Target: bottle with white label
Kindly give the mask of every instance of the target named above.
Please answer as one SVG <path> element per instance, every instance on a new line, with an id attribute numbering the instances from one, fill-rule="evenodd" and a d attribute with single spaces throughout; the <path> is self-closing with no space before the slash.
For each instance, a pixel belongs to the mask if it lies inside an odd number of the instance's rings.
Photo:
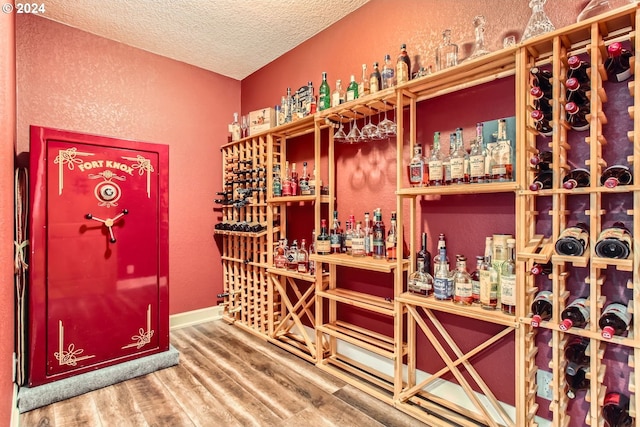
<path id="1" fill-rule="evenodd" d="M 507 239 L 507 249 L 508 255 L 501 268 L 500 281 L 500 299 L 502 312 L 511 315 L 515 315 L 516 309 L 516 268 L 514 252 L 515 252 L 515 239 Z"/>
<path id="2" fill-rule="evenodd" d="M 626 305 L 619 303 L 611 303 L 605 307 L 599 319 L 599 325 L 602 331 L 602 337 L 606 339 L 610 339 L 614 336 L 618 336 L 623 334 L 627 330 L 632 319 L 632 315 L 630 314 Z"/>
<path id="3" fill-rule="evenodd" d="M 562 320 L 559 325 L 560 330 L 567 331 L 573 327 L 584 328 L 588 322 L 590 317 L 590 312 L 589 301 L 585 298 L 577 298 L 562 311 L 561 316 Z"/>

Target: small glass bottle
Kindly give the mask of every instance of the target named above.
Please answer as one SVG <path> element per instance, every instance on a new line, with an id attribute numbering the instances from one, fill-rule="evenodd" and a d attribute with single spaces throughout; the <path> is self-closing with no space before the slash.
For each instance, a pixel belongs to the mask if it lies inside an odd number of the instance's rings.
<path id="1" fill-rule="evenodd" d="M 405 83 L 411 79 L 411 60 L 407 52 L 406 48 L 406 44 L 401 44 L 400 48 L 400 52 L 397 59 L 396 64 L 396 78 L 397 84 Z"/>
<path id="2" fill-rule="evenodd" d="M 307 161 L 303 162 L 303 169 L 301 174 L 299 177 L 298 186 L 300 196 L 301 195 L 310 195 L 309 182 L 309 176 L 307 166 Z"/>
<path id="3" fill-rule="evenodd" d="M 632 237 L 630 232 L 622 222 L 616 222 L 610 227 L 602 230 L 599 235 L 595 247 L 596 256 L 615 259 L 628 259 L 631 253 L 632 241 Z"/>
<path id="4" fill-rule="evenodd" d="M 465 172 L 465 162 L 467 154 L 463 144 L 462 135 L 462 128 L 458 128 L 453 136 L 454 146 L 450 157 L 451 177 L 451 184 L 463 184 L 468 183 L 468 176 Z"/>
<path id="5" fill-rule="evenodd" d="M 614 165 L 605 169 L 602 174 L 600 180 L 602 185 L 608 188 L 613 188 L 619 185 L 631 185 L 633 182 L 633 176 L 631 170 L 627 166 L 621 165 Z"/>
<path id="6" fill-rule="evenodd" d="M 308 182 L 309 191 L 309 195 L 315 195 L 316 193 L 316 172 L 315 165 L 312 173 L 309 177 Z"/>
<path id="7" fill-rule="evenodd" d="M 486 23 L 486 18 L 482 15 L 478 15 L 474 17 L 473 22 L 475 37 L 475 41 L 472 53 L 470 55 L 467 59 L 471 59 L 490 53 L 485 47 L 485 42 L 484 35 Z"/>
<path id="8" fill-rule="evenodd" d="M 229 130 L 231 134 L 231 140 L 233 141 L 237 141 L 241 139 L 241 127 L 238 118 L 239 114 L 236 112 L 234 113 L 233 114 L 233 121 L 229 126 Z"/>
<path id="9" fill-rule="evenodd" d="M 345 223 L 344 240 L 345 251 L 348 255 L 352 255 L 353 236 L 355 229 L 355 219 L 354 215 L 350 215 L 349 220 Z"/>
<path id="10" fill-rule="evenodd" d="M 297 271 L 298 267 L 298 251 L 297 240 L 293 240 L 292 244 L 289 248 L 286 254 L 286 270 Z"/>
<path id="11" fill-rule="evenodd" d="M 317 255 L 327 255 L 331 253 L 331 244 L 330 237 L 328 233 L 327 220 L 322 218 L 321 223 L 321 227 L 320 232 L 317 237 L 315 247 Z"/>
<path id="12" fill-rule="evenodd" d="M 470 274 L 472 286 L 472 294 L 473 304 L 480 304 L 480 271 L 484 262 L 484 256 L 476 256 L 476 267 L 474 271 Z"/>
<path id="13" fill-rule="evenodd" d="M 617 42 L 613 42 L 607 47 L 608 57 L 605 61 L 604 65 L 609 80 L 615 82 L 621 82 L 630 78 L 632 74 L 630 64 L 630 60 L 632 53 L 628 50 L 623 48 L 621 43 Z"/>
<path id="14" fill-rule="evenodd" d="M 548 170 L 543 170 L 538 173 L 528 188 L 532 191 L 538 191 L 546 189 L 551 189 L 553 184 L 553 174 L 552 170 L 546 169 Z"/>
<path id="15" fill-rule="evenodd" d="M 433 137 L 433 148 L 430 155 L 428 164 L 429 176 L 429 186 L 439 186 L 445 184 L 444 179 L 443 156 L 440 150 L 440 132 L 436 131 Z"/>
<path id="16" fill-rule="evenodd" d="M 367 256 L 373 256 L 373 231 L 371 222 L 370 213 L 365 211 L 365 217 L 363 226 L 363 230 L 365 235 L 365 252 Z"/>
<path id="17" fill-rule="evenodd" d="M 450 133 L 449 138 L 449 149 L 448 154 L 444 155 L 443 153 L 443 162 L 442 160 L 443 167 L 444 181 L 445 185 L 450 185 L 452 181 L 451 174 L 451 157 L 455 150 L 455 133 Z"/>
<path id="18" fill-rule="evenodd" d="M 358 88 L 358 84 L 355 79 L 355 75 L 351 75 L 350 78 L 350 83 L 348 87 L 347 86 L 346 97 L 346 101 L 351 101 L 357 99 L 359 96 Z"/>
<path id="19" fill-rule="evenodd" d="M 506 120 L 501 118 L 498 122 L 498 138 L 492 154 L 492 180 L 498 182 L 507 181 L 511 181 L 513 176 L 512 152 L 511 142 L 507 139 L 506 124 Z"/>
<path id="20" fill-rule="evenodd" d="M 572 376 L 576 374 L 580 368 L 588 367 L 590 363 L 589 348 L 590 344 L 590 340 L 587 338 L 577 336 L 570 339 L 565 346 L 564 353 L 564 357 L 567 363 L 566 370 L 567 373 Z"/>
<path id="21" fill-rule="evenodd" d="M 361 79 L 359 83 L 358 90 L 359 97 L 367 96 L 370 92 L 370 88 L 369 75 L 367 71 L 367 66 L 366 64 L 362 64 L 362 74 Z"/>
<path id="22" fill-rule="evenodd" d="M 588 187 L 590 184 L 590 173 L 588 170 L 581 168 L 577 168 L 570 171 L 564 176 L 563 181 L 563 188 L 568 189 L 583 187 Z"/>
<path id="23" fill-rule="evenodd" d="M 462 256 L 457 258 L 456 264 L 457 268 L 454 275 L 454 289 L 453 302 L 460 305 L 471 305 L 473 302 L 473 287 L 471 277 L 467 271 L 466 262 L 466 257 Z"/>
<path id="24" fill-rule="evenodd" d="M 485 183 L 485 156 L 483 152 L 484 143 L 483 132 L 484 125 L 481 121 L 476 124 L 476 137 L 471 147 L 469 155 L 469 175 L 470 183 Z"/>
<path id="25" fill-rule="evenodd" d="M 452 299 L 451 279 L 449 269 L 449 265 L 446 250 L 446 246 L 441 246 L 439 249 L 439 255 L 438 260 L 434 266 L 434 297 L 438 300 L 448 300 Z"/>
<path id="26" fill-rule="evenodd" d="M 620 336 L 627 330 L 632 319 L 632 316 L 626 305 L 619 303 L 609 303 L 603 310 L 599 320 L 599 325 L 602 331 L 601 336 L 606 339 L 611 339 L 615 336 Z"/>
<path id="27" fill-rule="evenodd" d="M 429 296 L 433 294 L 434 280 L 432 276 L 428 273 L 422 270 L 417 270 L 409 275 L 407 282 L 407 291 L 410 293 L 416 294 L 424 296 Z"/>
<path id="28" fill-rule="evenodd" d="M 381 73 L 382 83 L 382 89 L 390 88 L 395 86 L 395 68 L 392 63 L 390 55 L 386 54 L 384 58 L 383 68 Z"/>
<path id="29" fill-rule="evenodd" d="M 560 234 L 555 244 L 555 250 L 557 254 L 568 256 L 582 256 L 585 252 L 589 243 L 589 229 L 586 223 L 580 222 L 575 225 L 565 228 Z"/>
<path id="30" fill-rule="evenodd" d="M 480 304 L 483 309 L 492 310 L 497 310 L 499 275 L 493 266 L 492 260 L 493 246 L 493 241 L 492 237 L 486 237 L 485 248 L 484 261 L 479 273 L 480 279 Z"/>
<path id="31" fill-rule="evenodd" d="M 346 94 L 343 88 L 342 87 L 341 79 L 337 79 L 336 82 L 336 86 L 334 90 L 331 95 L 331 107 L 335 107 L 345 102 L 346 100 Z"/>
<path id="32" fill-rule="evenodd" d="M 408 167 L 409 183 L 411 187 L 420 187 L 428 185 L 428 164 L 423 155 L 422 146 L 421 144 L 414 144 L 413 156 Z"/>
<path id="33" fill-rule="evenodd" d="M 441 45 L 437 48 L 436 53 L 436 69 L 439 71 L 451 67 L 456 66 L 458 62 L 458 46 L 451 42 L 451 29 L 447 29 L 442 32 L 443 39 Z"/>
<path id="34" fill-rule="evenodd" d="M 542 321 L 550 320 L 552 313 L 552 293 L 549 291 L 540 291 L 535 297 L 531 307 L 532 313 L 531 327 L 539 327 Z"/>
<path id="35" fill-rule="evenodd" d="M 305 274 L 309 272 L 309 254 L 306 247 L 306 239 L 301 239 L 301 245 L 297 252 L 297 271 L 300 273 L 305 273 Z"/>
<path id="36" fill-rule="evenodd" d="M 322 71 L 322 80 L 321 84 L 319 88 L 318 103 L 317 107 L 319 111 L 327 109 L 331 107 L 331 90 L 329 85 L 327 81 L 327 73 Z"/>
<path id="37" fill-rule="evenodd" d="M 383 221 L 381 211 L 378 207 L 374 212 L 374 224 L 372 228 L 372 250 L 374 259 L 385 259 L 386 253 L 386 239 L 385 226 Z"/>
<path id="38" fill-rule="evenodd" d="M 559 325 L 560 330 L 567 331 L 573 327 L 584 328 L 589 321 L 590 309 L 588 300 L 584 298 L 577 298 L 562 311 L 561 316 L 562 320 Z"/>
<path id="39" fill-rule="evenodd" d="M 511 315 L 515 315 L 516 309 L 516 275 L 515 252 L 515 239 L 507 239 L 508 257 L 503 263 L 502 265 L 500 277 L 500 295 L 502 312 Z"/>
<path id="40" fill-rule="evenodd" d="M 338 212 L 333 210 L 333 218 L 332 227 L 330 231 L 330 245 L 332 254 L 338 254 L 342 252 L 342 247 L 343 231 L 341 227 L 340 228 L 340 223 L 338 219 Z"/>
<path id="41" fill-rule="evenodd" d="M 355 231 L 354 229 L 351 242 L 351 255 L 354 257 L 366 257 L 365 242 L 365 233 L 362 228 L 362 222 L 357 220 Z"/>
<path id="42" fill-rule="evenodd" d="M 382 77 L 380 71 L 378 67 L 378 62 L 374 62 L 373 65 L 373 70 L 370 76 L 370 93 L 375 93 L 382 89 Z"/>

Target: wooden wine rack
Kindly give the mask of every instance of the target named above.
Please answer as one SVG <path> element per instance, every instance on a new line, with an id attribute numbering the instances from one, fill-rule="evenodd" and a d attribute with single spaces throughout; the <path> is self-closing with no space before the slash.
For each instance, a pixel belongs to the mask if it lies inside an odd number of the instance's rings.
<path id="1" fill-rule="evenodd" d="M 244 208 L 222 207 L 223 217 L 232 220 L 252 219 L 268 225 L 262 233 L 215 232 L 222 235 L 222 253 L 225 289 L 230 295 L 225 307 L 225 319 L 282 347 L 368 393 L 432 426 L 537 426 L 542 418 L 554 426 L 605 426 L 601 411 L 606 392 L 615 388 L 616 357 L 624 359 L 628 380 L 619 391 L 631 394 L 630 414 L 636 419 L 640 396 L 635 390 L 640 362 L 640 341 L 633 332 L 640 329 L 640 319 L 634 316 L 628 336 L 602 339 L 597 322 L 604 306 L 613 299 L 612 280 L 620 281 L 630 312 L 640 313 L 640 248 L 634 241 L 631 259 L 613 260 L 596 257 L 594 249 L 598 234 L 613 217 L 622 218 L 633 233 L 640 229 L 640 186 L 636 184 L 609 189 L 598 184 L 603 169 L 614 161 L 631 165 L 636 180 L 640 175 L 640 114 L 634 114 L 640 91 L 633 78 L 617 85 L 607 81 L 604 66 L 607 45 L 617 40 L 635 52 L 639 52 L 637 5 L 630 5 L 510 47 L 318 113 L 313 116 L 223 146 L 223 177 L 238 159 L 249 159 L 267 169 L 267 192 L 258 195 Z M 397 161 L 396 208 L 399 228 L 416 237 L 420 197 L 479 194 L 514 194 L 517 265 L 517 311 L 515 317 L 421 297 L 404 292 L 404 280 L 415 264 L 415 240 L 408 241 L 410 257 L 393 263 L 350 257 L 346 255 L 310 256 L 318 264 L 315 276 L 273 269 L 273 250 L 279 239 L 286 236 L 287 212 L 290 204 L 314 204 L 313 226 L 318 234 L 323 213 L 335 210 L 336 179 L 333 129 L 327 123 L 367 117 L 394 108 L 408 110 L 408 114 L 397 114 L 397 160 L 417 143 L 418 103 L 515 75 L 516 173 L 514 182 L 419 188 L 403 188 L 406 164 Z M 320 166 L 320 147 L 327 147 L 329 195 L 286 197 L 272 197 L 272 172 L 274 163 L 285 164 L 288 146 L 309 132 L 314 134 L 314 162 Z M 491 352 L 495 343 L 508 336 L 513 337 L 515 357 L 515 411 L 507 412 L 474 366 L 476 356 Z M 590 131 L 576 133 L 565 121 L 567 57 L 575 54 L 591 63 Z M 530 70 L 535 65 L 553 72 L 553 134 L 549 138 L 539 135 L 531 118 Z M 564 349 L 569 339 L 576 336 L 590 339 L 589 391 L 580 392 L 573 403 L 566 395 Z M 343 288 L 338 271 L 347 267 L 393 276 L 393 298 L 384 298 Z M 439 319 L 441 312 L 490 324 L 497 332 L 485 342 L 465 351 Z M 554 243 L 566 226 L 583 219 L 590 227 L 589 249 L 581 258 L 556 255 Z M 340 319 L 340 306 L 349 306 L 387 317 L 395 328 L 390 337 Z M 575 297 L 588 295 L 592 319 L 586 328 L 562 332 L 558 326 L 561 312 Z M 553 188 L 535 192 L 528 189 L 535 174 L 528 161 L 532 154 L 552 150 Z M 426 380 L 418 380 L 417 357 L 419 335 L 432 345 L 447 366 Z M 340 352 L 338 343 L 342 341 L 393 361 L 393 375 L 379 371 Z M 530 308 L 537 291 L 553 291 L 553 318 L 533 329 Z M 471 404 L 471 409 L 437 394 L 431 387 L 442 375 L 453 376 Z M 591 173 L 590 187 L 567 190 L 562 188 L 562 178 L 570 169 L 585 166 Z M 537 398 L 537 371 L 551 372 L 552 401 Z M 527 274 L 534 263 L 552 263 L 552 272 L 546 279 Z M 583 414 L 568 416 L 567 411 L 578 399 L 588 402 Z M 627 113 L 629 126 L 621 125 L 617 117 Z M 639 66 L 632 59 L 632 68 L 637 74 Z"/>

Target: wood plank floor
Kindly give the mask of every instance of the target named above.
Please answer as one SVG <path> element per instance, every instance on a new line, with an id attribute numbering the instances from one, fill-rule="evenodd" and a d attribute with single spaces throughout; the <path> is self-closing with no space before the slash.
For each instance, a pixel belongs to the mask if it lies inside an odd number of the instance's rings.
<path id="1" fill-rule="evenodd" d="M 180 353 L 179 365 L 136 378 L 22 414 L 20 418 L 20 427 L 120 427 L 243 426 L 326 427 L 425 426 L 421 422 L 318 369 L 313 365 L 273 345 L 222 321 L 215 321 L 171 331 L 171 341 Z"/>

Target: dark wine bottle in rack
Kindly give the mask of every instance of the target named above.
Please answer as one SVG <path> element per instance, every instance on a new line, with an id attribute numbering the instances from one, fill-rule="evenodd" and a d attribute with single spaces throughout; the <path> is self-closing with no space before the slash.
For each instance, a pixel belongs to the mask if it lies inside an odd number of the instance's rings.
<path id="1" fill-rule="evenodd" d="M 566 117 L 567 122 L 573 130 L 578 131 L 585 131 L 589 129 L 590 123 L 587 117 L 589 110 L 580 106 L 574 102 L 569 102 L 565 105 Z"/>
<path id="2" fill-rule="evenodd" d="M 615 302 L 607 305 L 604 309 L 599 319 L 599 325 L 602 331 L 602 337 L 606 339 L 610 339 L 614 336 L 622 335 L 627 330 L 632 319 L 632 315 L 629 312 L 627 306 L 623 304 Z"/>
<path id="3" fill-rule="evenodd" d="M 553 160 L 553 156 L 551 151 L 541 151 L 534 155 L 530 159 L 530 164 L 539 170 L 544 170 L 548 169 Z"/>
<path id="4" fill-rule="evenodd" d="M 567 331 L 573 327 L 584 328 L 589 321 L 590 315 L 589 301 L 585 298 L 577 298 L 562 311 L 561 316 L 562 320 L 559 326 L 560 330 Z"/>
<path id="5" fill-rule="evenodd" d="M 552 293 L 549 291 L 540 291 L 535 297 L 531 307 L 532 313 L 532 319 L 531 323 L 532 327 L 539 327 L 541 322 L 551 319 L 552 314 L 553 300 Z"/>
<path id="6" fill-rule="evenodd" d="M 581 86 L 585 91 L 588 91 L 590 87 L 590 74 L 589 76 L 590 63 L 586 61 L 582 60 L 577 55 L 571 55 L 567 60 L 568 67 L 567 76 L 569 78 L 573 78 L 577 79 Z"/>
<path id="7" fill-rule="evenodd" d="M 551 118 L 550 115 L 545 115 L 542 110 L 534 110 L 531 112 L 531 116 L 534 121 L 534 127 L 541 135 L 546 136 L 552 136 L 553 132 L 553 128 L 550 122 Z"/>
<path id="8" fill-rule="evenodd" d="M 543 170 L 538 173 L 529 187 L 531 191 L 539 191 L 545 189 L 551 189 L 553 181 L 553 174 L 552 170 L 548 169 L 547 170 Z"/>
<path id="9" fill-rule="evenodd" d="M 556 242 L 555 247 L 556 252 L 560 255 L 573 256 L 580 256 L 584 254 L 589 242 L 589 230 L 587 224 L 580 222 L 575 225 L 565 228 L 560 234 Z"/>
<path id="10" fill-rule="evenodd" d="M 615 259 L 628 259 L 631 253 L 632 241 L 632 235 L 624 223 L 617 221 L 610 227 L 602 230 L 598 237 L 595 247 L 596 256 Z"/>
<path id="11" fill-rule="evenodd" d="M 566 369 L 566 373 L 572 376 L 575 375 L 580 368 L 588 367 L 590 363 L 590 357 L 589 352 L 590 340 L 587 338 L 575 336 L 577 337 L 570 338 L 566 344 L 564 350 L 564 357 L 567 363 Z"/>
<path id="12" fill-rule="evenodd" d="M 602 185 L 608 188 L 613 188 L 619 185 L 631 185 L 633 182 L 633 176 L 631 170 L 627 166 L 621 165 L 614 165 L 605 169 L 602 174 L 600 180 Z"/>
<path id="13" fill-rule="evenodd" d="M 571 189 L 581 187 L 588 187 L 590 184 L 590 173 L 588 170 L 581 168 L 577 168 L 570 171 L 564 176 L 563 181 L 563 187 L 566 189 Z"/>
<path id="14" fill-rule="evenodd" d="M 628 50 L 623 48 L 622 44 L 618 42 L 614 42 L 607 46 L 608 57 L 604 63 L 605 69 L 609 80 L 615 82 L 622 82 L 630 78 L 632 74 L 632 71 L 630 65 L 630 60 L 632 53 Z"/>

